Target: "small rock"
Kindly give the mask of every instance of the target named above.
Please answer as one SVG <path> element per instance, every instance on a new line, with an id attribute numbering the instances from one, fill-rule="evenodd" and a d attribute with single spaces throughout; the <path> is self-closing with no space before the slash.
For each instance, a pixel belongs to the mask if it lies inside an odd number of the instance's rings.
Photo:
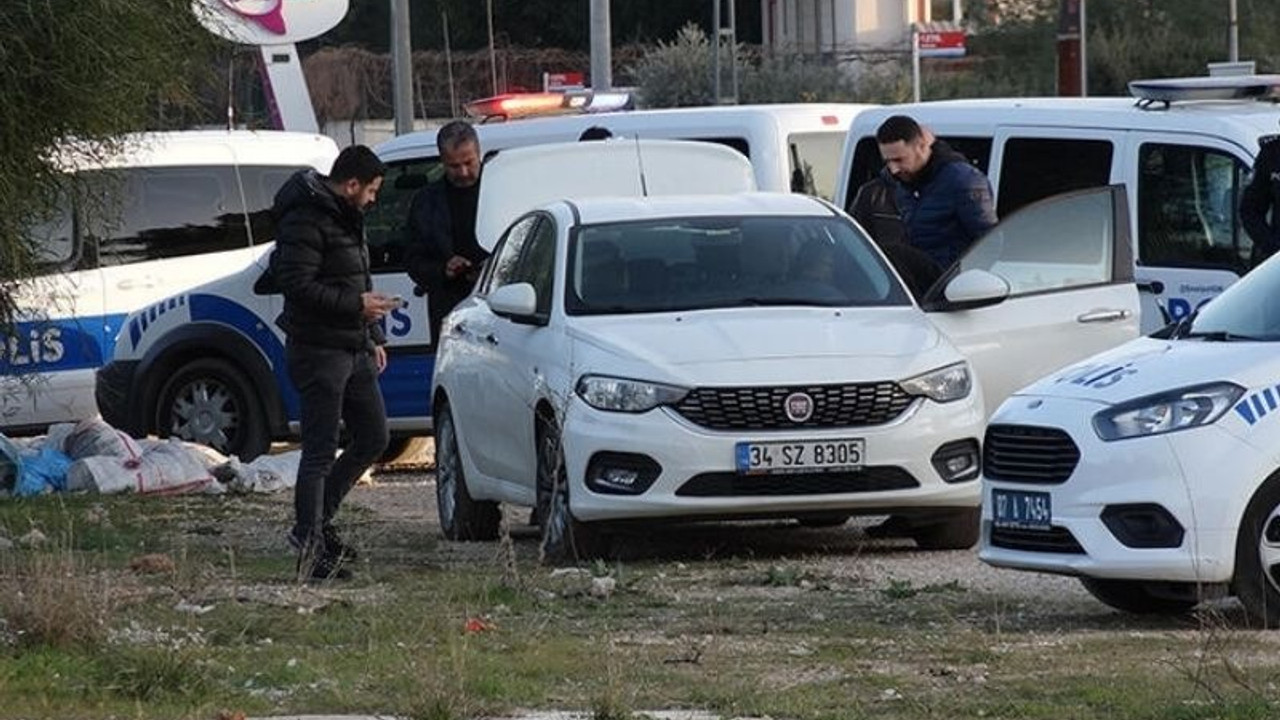
<path id="1" fill-rule="evenodd" d="M 298 662 L 297 658 L 290 658 L 285 665 L 289 668 L 293 668 L 297 666 Z"/>
<path id="2" fill-rule="evenodd" d="M 223 710 L 217 714 L 217 720 L 246 720 L 246 715 L 243 711 L 235 710 L 237 711 Z"/>
<path id="3" fill-rule="evenodd" d="M 812 590 L 815 586 L 813 582 L 807 579 L 803 579 L 798 583 L 798 587 L 803 590 Z"/>
<path id="4" fill-rule="evenodd" d="M 895 688 L 887 688 L 881 694 L 881 700 L 898 700 L 902 699 L 901 693 Z"/>
<path id="5" fill-rule="evenodd" d="M 589 590 L 590 595 L 597 598 L 606 599 L 612 595 L 616 589 L 616 580 L 611 577 L 594 577 Z"/>
<path id="6" fill-rule="evenodd" d="M 101 524 L 107 519 L 107 513 L 105 509 L 102 505 L 98 504 L 89 508 L 85 514 L 85 520 L 90 524 Z"/>
<path id="7" fill-rule="evenodd" d="M 199 615 L 203 615 L 215 609 L 215 605 L 201 605 L 190 603 L 185 600 L 181 600 L 174 606 L 174 610 L 181 613 Z"/>
<path id="8" fill-rule="evenodd" d="M 584 568 L 558 568 L 551 571 L 550 578 L 571 577 L 578 577 L 590 575 L 590 571 Z"/>
<path id="9" fill-rule="evenodd" d="M 38 529 L 34 529 L 17 539 L 19 544 L 29 547 L 35 547 L 44 545 L 48 540 L 47 536 Z"/>
<path id="10" fill-rule="evenodd" d="M 144 574 L 163 574 L 175 572 L 176 566 L 173 560 L 167 555 L 157 553 L 138 556 L 132 559 L 129 564 L 130 569 L 137 573 Z"/>

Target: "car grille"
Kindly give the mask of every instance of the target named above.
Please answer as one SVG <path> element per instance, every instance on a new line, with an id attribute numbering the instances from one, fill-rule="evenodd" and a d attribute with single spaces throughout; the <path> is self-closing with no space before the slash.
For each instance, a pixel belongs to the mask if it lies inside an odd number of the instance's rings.
<path id="1" fill-rule="evenodd" d="M 1080 458 L 1079 449 L 1067 433 L 1055 428 L 996 424 L 988 427 L 983 445 L 983 473 L 989 479 L 1032 484 L 1058 484 L 1067 480 L 1074 470 Z"/>
<path id="2" fill-rule="evenodd" d="M 677 496 L 692 497 L 788 496 L 822 494 L 847 494 L 906 489 L 918 487 L 918 482 L 909 472 L 897 466 L 870 466 L 856 472 L 806 473 L 767 475 L 742 475 L 730 472 L 706 473 L 694 476 L 675 491 Z"/>
<path id="3" fill-rule="evenodd" d="M 1013 550 L 1065 554 L 1085 554 L 1084 550 L 1068 529 L 1054 526 L 1047 530 L 1037 530 L 1002 528 L 992 528 L 990 542 L 991 546 Z"/>
<path id="4" fill-rule="evenodd" d="M 904 412 L 915 399 L 894 382 L 796 387 L 695 388 L 674 409 L 691 422 L 705 428 L 715 430 L 763 430 L 805 428 L 828 428 L 873 426 L 892 421 Z M 802 392 L 813 398 L 813 415 L 803 422 L 792 421 L 787 416 L 784 405 L 790 395 Z"/>

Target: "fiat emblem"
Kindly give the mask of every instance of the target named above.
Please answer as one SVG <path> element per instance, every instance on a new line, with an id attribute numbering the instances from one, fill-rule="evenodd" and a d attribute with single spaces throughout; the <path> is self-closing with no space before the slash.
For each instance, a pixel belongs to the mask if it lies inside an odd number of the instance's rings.
<path id="1" fill-rule="evenodd" d="M 784 404 L 785 413 L 788 419 L 795 423 L 803 423 L 812 417 L 814 410 L 814 402 L 811 396 L 803 392 L 796 392 L 786 397 Z"/>

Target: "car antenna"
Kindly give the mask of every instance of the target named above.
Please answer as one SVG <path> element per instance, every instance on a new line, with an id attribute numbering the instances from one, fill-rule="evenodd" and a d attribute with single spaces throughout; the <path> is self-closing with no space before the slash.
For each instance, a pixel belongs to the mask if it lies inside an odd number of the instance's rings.
<path id="1" fill-rule="evenodd" d="M 643 163 L 639 133 L 635 137 L 635 143 L 642 197 L 648 197 L 647 184 Z"/>

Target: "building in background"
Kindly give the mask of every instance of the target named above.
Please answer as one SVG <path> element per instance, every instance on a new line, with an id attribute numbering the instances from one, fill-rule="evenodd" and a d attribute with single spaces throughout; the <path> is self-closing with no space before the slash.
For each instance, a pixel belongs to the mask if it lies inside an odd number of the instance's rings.
<path id="1" fill-rule="evenodd" d="M 961 1 L 957 0 L 947 3 L 950 17 L 934 17 L 932 0 L 760 0 L 763 26 L 763 43 L 767 49 L 833 56 L 839 61 L 854 60 L 861 56 L 893 53 L 898 54 L 910 50 L 910 31 L 913 24 L 945 20 L 959 22 Z"/>

